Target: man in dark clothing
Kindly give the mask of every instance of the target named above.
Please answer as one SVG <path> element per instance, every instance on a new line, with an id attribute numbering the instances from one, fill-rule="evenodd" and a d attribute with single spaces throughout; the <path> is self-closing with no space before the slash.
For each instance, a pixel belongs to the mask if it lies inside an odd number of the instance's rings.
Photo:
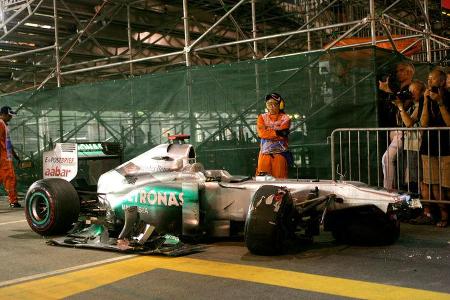
<path id="1" fill-rule="evenodd" d="M 420 152 L 423 165 L 423 172 L 422 199 L 439 200 L 447 200 L 450 186 L 450 132 L 447 130 L 430 130 L 429 133 L 424 131 Z M 446 79 L 446 75 L 442 70 L 436 69 L 429 74 L 428 81 L 428 87 L 424 94 L 424 104 L 420 122 L 422 127 L 450 127 L 450 93 L 445 89 Z M 448 226 L 448 207 L 444 204 L 439 204 L 440 214 L 440 221 L 436 224 L 439 228 Z M 433 221 L 429 206 L 424 206 L 424 216 L 418 217 L 417 223 L 421 224 Z"/>
<path id="2" fill-rule="evenodd" d="M 421 80 L 414 79 L 409 86 L 409 91 L 410 93 L 406 99 L 401 99 L 397 98 L 394 102 L 398 110 L 398 115 L 402 122 L 402 127 L 412 128 L 413 127 L 420 127 L 420 119 L 423 108 L 423 95 L 426 89 L 425 85 Z M 407 190 L 418 193 L 419 189 L 419 181 L 422 177 L 421 169 L 421 165 L 419 162 L 419 149 L 421 142 L 421 134 L 419 130 L 415 131 L 404 131 L 404 150 L 405 182 Z"/>
<path id="3" fill-rule="evenodd" d="M 392 78 L 387 78 L 386 81 L 379 81 L 379 86 L 380 90 L 386 93 L 387 99 L 383 99 L 382 105 L 380 108 L 380 125 L 383 127 L 402 127 L 402 121 L 399 115 L 398 110 L 394 102 L 405 93 L 409 93 L 409 85 L 411 84 L 415 70 L 413 65 L 408 62 L 401 62 L 396 67 L 395 85 L 392 81 Z M 395 170 L 396 171 L 395 165 L 398 155 L 403 151 L 403 134 L 401 130 L 397 130 L 389 132 L 389 139 L 390 143 L 382 158 L 382 165 L 384 178 L 382 186 L 388 190 L 394 189 Z M 404 108 L 408 110 L 409 106 Z"/>

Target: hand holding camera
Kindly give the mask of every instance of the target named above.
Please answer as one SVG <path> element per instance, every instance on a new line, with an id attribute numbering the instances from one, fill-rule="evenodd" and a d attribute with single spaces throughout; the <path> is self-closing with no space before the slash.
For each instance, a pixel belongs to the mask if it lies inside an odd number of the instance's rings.
<path id="1" fill-rule="evenodd" d="M 403 101 L 398 98 L 394 101 L 393 100 L 393 104 L 397 107 L 400 112 L 402 112 L 404 109 Z"/>
<path id="2" fill-rule="evenodd" d="M 426 90 L 424 94 L 425 97 L 433 101 L 440 103 L 442 102 L 442 98 L 439 92 L 439 87 L 433 86 L 432 87 Z"/>
<path id="3" fill-rule="evenodd" d="M 408 90 L 402 90 L 396 93 L 396 95 L 397 99 L 401 100 L 403 102 L 407 100 L 412 99 L 412 93 Z"/>
<path id="4" fill-rule="evenodd" d="M 433 94 L 434 93 L 438 94 L 439 92 L 439 87 L 433 86 L 432 86 L 430 90 Z"/>

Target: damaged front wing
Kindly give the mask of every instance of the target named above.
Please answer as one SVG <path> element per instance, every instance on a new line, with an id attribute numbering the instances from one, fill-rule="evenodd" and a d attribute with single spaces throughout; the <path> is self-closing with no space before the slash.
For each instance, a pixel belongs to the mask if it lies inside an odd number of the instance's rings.
<path id="1" fill-rule="evenodd" d="M 67 235 L 63 237 L 54 238 L 47 241 L 47 244 L 79 248 L 85 248 L 107 250 L 126 253 L 147 254 L 156 254 L 170 256 L 177 256 L 189 254 L 202 251 L 208 247 L 205 245 L 197 245 L 185 244 L 177 237 L 169 234 L 161 235 L 155 234 L 153 225 L 140 222 L 136 207 L 129 207 L 125 215 L 125 223 L 123 229 L 117 238 L 110 236 L 107 226 L 94 220 L 93 225 L 91 220 L 79 221 L 73 230 Z"/>

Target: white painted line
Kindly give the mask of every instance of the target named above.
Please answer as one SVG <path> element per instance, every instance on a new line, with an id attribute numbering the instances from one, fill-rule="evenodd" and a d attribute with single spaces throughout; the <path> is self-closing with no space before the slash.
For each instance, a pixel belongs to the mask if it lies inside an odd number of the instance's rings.
<path id="1" fill-rule="evenodd" d="M 124 255 L 126 256 L 117 257 L 104 260 L 90 263 L 72 267 L 67 268 L 48 272 L 24 277 L 11 280 L 7 281 L 0 282 L 0 288 L 6 286 L 21 283 L 27 281 L 33 280 L 60 274 L 63 273 L 74 271 L 95 266 L 128 259 L 138 256 L 139 255 Z"/>
<path id="2" fill-rule="evenodd" d="M 17 223 L 26 222 L 26 220 L 20 220 L 18 221 L 12 221 L 8 222 L 0 223 L 0 226 L 5 225 Z"/>

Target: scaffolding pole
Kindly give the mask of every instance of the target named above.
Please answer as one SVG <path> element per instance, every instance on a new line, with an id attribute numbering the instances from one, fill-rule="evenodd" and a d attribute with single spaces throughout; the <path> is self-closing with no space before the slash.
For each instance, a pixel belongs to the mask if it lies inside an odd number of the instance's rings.
<path id="1" fill-rule="evenodd" d="M 190 50 L 189 45 L 190 41 L 189 26 L 188 4 L 188 0 L 183 0 L 183 15 L 184 35 L 184 41 L 185 45 L 184 46 L 185 62 L 187 67 L 191 66 L 190 54 Z"/>
<path id="2" fill-rule="evenodd" d="M 55 51 L 56 71 L 57 86 L 61 88 L 61 72 L 60 68 L 59 49 L 59 45 L 58 26 L 58 20 L 57 9 L 56 0 L 53 0 L 54 18 L 54 35 L 55 41 L 54 45 Z"/>
<path id="3" fill-rule="evenodd" d="M 256 59 L 258 58 L 258 52 L 257 41 L 255 40 L 257 36 L 256 16 L 256 5 L 255 0 L 252 0 L 251 3 L 252 24 L 252 36 L 254 40 L 253 43 L 253 51 L 254 53 L 253 58 Z"/>
<path id="4" fill-rule="evenodd" d="M 133 76 L 134 72 L 133 67 L 133 63 L 131 62 L 133 58 L 132 47 L 131 25 L 130 18 L 130 5 L 127 5 L 127 31 L 129 54 L 129 68 L 130 76 Z"/>
<path id="5" fill-rule="evenodd" d="M 428 4 L 428 0 L 424 0 L 424 8 L 425 28 L 425 40 L 426 46 L 427 62 L 430 63 L 431 63 L 432 59 L 431 54 L 431 42 L 430 37 L 431 29 L 429 25 L 429 15 Z"/>
<path id="6" fill-rule="evenodd" d="M 375 9 L 375 5 L 374 0 L 369 0 L 370 14 L 370 20 L 371 38 L 371 42 L 374 47 L 376 44 L 376 26 Z"/>
<path id="7" fill-rule="evenodd" d="M 257 36 L 256 4 L 260 3 L 255 0 L 242 0 L 233 5 L 221 18 L 201 34 L 195 41 L 191 43 L 190 38 L 188 10 L 188 0 L 183 0 L 183 12 L 184 32 L 185 38 L 183 51 L 161 54 L 153 56 L 133 59 L 131 28 L 131 24 L 130 4 L 127 5 L 128 41 L 129 52 L 127 57 L 124 55 L 118 55 L 106 58 L 97 59 L 89 62 L 81 62 L 72 64 L 69 66 L 78 66 L 88 63 L 93 63 L 101 61 L 106 61 L 105 65 L 82 68 L 75 70 L 67 70 L 67 66 L 60 65 L 59 68 L 66 71 L 57 70 L 50 76 L 55 76 L 57 81 L 61 79 L 61 76 L 101 69 L 112 68 L 125 64 L 130 64 L 130 74 L 134 74 L 134 70 L 133 64 L 159 58 L 184 54 L 185 58 L 186 66 L 191 66 L 193 57 L 191 52 L 195 52 L 247 43 L 253 50 L 253 58 L 261 57 L 261 52 L 258 48 L 258 43 L 261 41 L 283 37 L 287 38 L 273 47 L 263 58 L 267 58 L 277 49 L 294 35 L 303 34 L 307 35 L 307 51 L 313 51 L 313 46 L 312 33 L 338 27 L 357 24 L 362 20 L 327 25 L 315 28 L 313 27 L 312 22 L 318 18 L 338 0 L 333 0 L 328 3 L 326 7 L 322 8 L 317 12 L 310 6 L 311 2 L 306 4 L 306 23 L 301 26 L 299 30 L 264 36 Z M 218 44 L 207 45 L 202 47 L 198 47 L 203 38 L 227 18 L 232 18 L 231 14 L 241 5 L 249 2 L 252 6 L 252 38 L 247 38 L 240 40 Z M 427 49 L 427 60 L 432 61 L 432 52 L 431 43 L 433 37 L 438 38 L 443 41 L 449 41 L 448 39 L 436 36 L 432 34 L 429 22 L 425 22 L 426 30 L 422 31 L 414 28 L 384 14 L 401 0 L 397 0 L 392 3 L 389 7 L 383 10 L 382 16 L 391 19 L 407 29 L 419 32 L 423 35 Z M 365 20 L 370 23 L 371 44 L 376 46 L 376 24 L 380 21 L 376 15 L 375 8 L 375 0 L 369 0 L 370 15 Z M 0 57 L 0 60 L 29 53 L 46 50 L 48 48 L 42 48 L 8 56 Z M 428 18 L 428 0 L 424 0 L 425 7 L 420 6 L 424 13 L 425 17 Z M 123 61 L 110 63 L 112 59 L 118 59 L 122 58 L 127 58 Z M 382 27 L 385 31 L 390 25 L 386 24 Z M 81 36 L 86 30 L 86 26 L 78 36 Z M 359 43 L 352 46 L 358 46 L 366 43 Z M 49 78 L 46 78 L 43 83 L 45 84 Z M 57 33 L 57 28 L 55 28 L 55 36 Z M 97 17 L 98 11 L 94 17 Z M 283 56 L 291 54 L 288 53 Z M 235 23 L 234 19 L 231 20 Z"/>

